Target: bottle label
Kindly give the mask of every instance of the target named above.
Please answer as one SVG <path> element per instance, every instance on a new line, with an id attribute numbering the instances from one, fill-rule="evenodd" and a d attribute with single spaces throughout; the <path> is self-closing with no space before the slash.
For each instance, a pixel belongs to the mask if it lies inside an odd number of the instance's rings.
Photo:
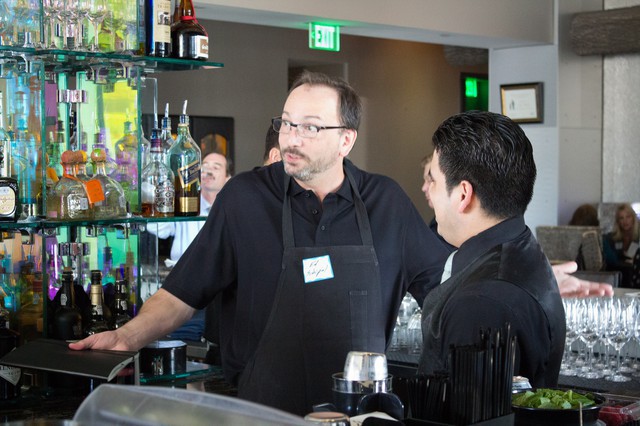
<path id="1" fill-rule="evenodd" d="M 168 0 L 156 0 L 153 4 L 153 17 L 149 17 L 149 19 L 153 19 L 154 35 L 153 33 L 154 42 L 171 43 L 171 2 Z"/>
<path id="2" fill-rule="evenodd" d="M 62 306 L 66 306 L 68 298 L 66 294 L 62 294 L 60 298 L 60 305 Z"/>
<path id="3" fill-rule="evenodd" d="M 180 207 L 180 211 L 184 213 L 191 213 L 199 211 L 197 209 L 199 198 L 195 197 L 179 197 L 178 200 Z"/>
<path id="4" fill-rule="evenodd" d="M 0 187 L 0 216 L 8 216 L 12 215 L 15 211 L 16 207 L 16 193 L 10 186 Z"/>
<path id="5" fill-rule="evenodd" d="M 16 367 L 12 367 L 3 365 L 0 365 L 0 378 L 4 379 L 8 382 L 15 386 L 17 385 L 21 375 L 21 369 Z"/>
<path id="6" fill-rule="evenodd" d="M 200 161 L 197 160 L 183 167 L 178 168 L 177 171 L 181 187 L 183 188 L 187 188 L 194 183 L 199 182 L 200 178 Z"/>
<path id="7" fill-rule="evenodd" d="M 69 196 L 68 201 L 68 211 L 71 212 L 81 211 L 88 210 L 89 206 L 88 199 L 85 197 Z"/>
<path id="8" fill-rule="evenodd" d="M 163 213 L 174 213 L 174 203 L 175 193 L 173 185 L 169 180 L 166 180 L 158 183 L 155 188 L 154 197 L 154 202 L 156 211 Z"/>
<path id="9" fill-rule="evenodd" d="M 197 59 L 202 59 L 207 60 L 209 56 L 208 40 L 208 36 L 198 35 L 193 37 L 193 57 Z"/>

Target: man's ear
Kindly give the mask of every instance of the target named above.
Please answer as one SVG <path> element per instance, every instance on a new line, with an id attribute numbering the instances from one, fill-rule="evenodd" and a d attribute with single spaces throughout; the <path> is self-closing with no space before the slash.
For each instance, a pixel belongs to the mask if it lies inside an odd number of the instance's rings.
<path id="1" fill-rule="evenodd" d="M 458 186 L 459 200 L 458 211 L 462 213 L 466 211 L 471 207 L 475 194 L 473 186 L 469 181 L 463 180 Z"/>
<path id="2" fill-rule="evenodd" d="M 343 129 L 341 136 L 341 140 L 340 153 L 344 158 L 349 154 L 352 149 L 357 138 L 357 131 L 353 129 Z"/>

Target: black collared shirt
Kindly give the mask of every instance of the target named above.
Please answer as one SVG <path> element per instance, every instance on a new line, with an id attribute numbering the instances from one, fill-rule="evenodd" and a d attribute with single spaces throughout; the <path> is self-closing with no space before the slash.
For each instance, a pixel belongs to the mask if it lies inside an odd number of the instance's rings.
<path id="1" fill-rule="evenodd" d="M 511 333 L 517 337 L 515 374 L 528 377 L 533 387 L 556 387 L 565 341 L 565 325 L 564 310 L 556 281 L 548 261 L 537 241 L 525 223 L 522 216 L 505 220 L 471 238 L 463 243 L 453 258 L 451 278 L 427 296 L 422 326 L 424 345 L 419 368 L 420 373 L 429 374 L 447 367 L 450 345 L 462 346 L 479 342 L 479 329 L 501 329 L 507 321 L 511 324 Z"/>
<path id="2" fill-rule="evenodd" d="M 284 185 L 284 170 L 282 162 L 240 174 L 231 179 L 219 193 L 203 228 L 165 281 L 163 288 L 196 309 L 204 308 L 217 293 L 221 295 L 221 347 L 226 370 L 240 372 L 256 348 L 271 309 L 281 269 L 283 248 L 282 235 L 282 209 Z M 424 222 L 404 191 L 390 178 L 361 171 L 348 161 L 344 163 L 352 172 L 368 213 L 376 252 L 380 266 L 383 305 L 386 313 L 386 337 L 390 340 L 400 302 L 408 289 L 421 304 L 428 290 L 438 284 L 444 263 L 449 251 Z M 296 247 L 362 244 L 357 224 L 349 180 L 345 179 L 338 191 L 327 195 L 321 204 L 314 192 L 303 189 L 293 179 L 290 189 Z"/>

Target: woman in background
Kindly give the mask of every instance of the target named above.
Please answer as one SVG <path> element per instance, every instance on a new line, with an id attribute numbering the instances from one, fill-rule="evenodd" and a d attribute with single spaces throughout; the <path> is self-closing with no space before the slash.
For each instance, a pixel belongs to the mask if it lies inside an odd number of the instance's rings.
<path id="1" fill-rule="evenodd" d="M 633 260 L 639 247 L 640 235 L 640 228 L 636 214 L 630 204 L 625 203 L 618 206 L 615 215 L 615 222 L 613 231 L 604 235 L 603 242 L 603 249 L 608 270 L 618 270 L 622 272 L 622 287 L 631 287 L 631 279 L 633 271 Z"/>

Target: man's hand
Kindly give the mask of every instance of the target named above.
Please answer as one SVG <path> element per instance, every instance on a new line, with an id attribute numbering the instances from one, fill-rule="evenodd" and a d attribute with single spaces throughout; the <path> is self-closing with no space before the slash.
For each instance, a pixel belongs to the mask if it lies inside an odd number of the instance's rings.
<path id="1" fill-rule="evenodd" d="M 93 335 L 92 335 L 82 340 L 69 344 L 69 348 L 73 350 L 101 349 L 106 350 L 124 350 L 122 351 L 132 350 L 125 343 L 120 340 L 117 331 L 107 331 Z"/>
<path id="2" fill-rule="evenodd" d="M 559 290 L 562 297 L 574 297 L 613 296 L 613 287 L 609 284 L 583 280 L 570 274 L 577 271 L 577 265 L 574 261 L 551 266 L 558 284 Z"/>

